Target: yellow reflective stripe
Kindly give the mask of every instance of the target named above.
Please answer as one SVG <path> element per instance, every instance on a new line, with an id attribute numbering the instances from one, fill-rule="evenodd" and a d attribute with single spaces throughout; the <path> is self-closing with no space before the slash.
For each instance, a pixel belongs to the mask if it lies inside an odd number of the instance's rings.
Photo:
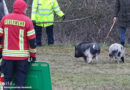
<path id="1" fill-rule="evenodd" d="M 57 10 L 56 13 L 58 13 L 62 10 Z"/>
<path id="2" fill-rule="evenodd" d="M 34 7 L 32 6 L 33 9 L 37 9 L 37 7 Z"/>
<path id="3" fill-rule="evenodd" d="M 1 28 L 0 28 L 0 33 L 4 34 L 3 33 L 3 29 Z"/>
<path id="4" fill-rule="evenodd" d="M 31 18 L 32 20 L 36 20 L 36 15 L 34 14 L 32 14 L 32 12 L 34 12 L 38 10 L 36 8 L 32 8 L 32 10 L 31 14 Z M 38 0 L 33 0 L 32 7 L 37 7 L 38 9 L 37 2 L 38 4 Z"/>
<path id="5" fill-rule="evenodd" d="M 4 49 L 7 49 L 8 47 L 8 28 L 5 28 L 4 30 L 5 34 L 4 39 L 5 37 L 4 44 Z"/>
<path id="6" fill-rule="evenodd" d="M 34 29 L 32 30 L 27 32 L 27 36 L 31 36 L 31 35 L 35 34 L 35 30 Z"/>
<path id="7" fill-rule="evenodd" d="M 18 50 L 3 50 L 2 54 L 5 56 L 15 56 L 24 57 L 22 56 L 26 57 L 24 56 L 29 56 L 29 50 L 24 50 L 26 51 L 22 50 L 20 51 Z"/>
<path id="8" fill-rule="evenodd" d="M 38 9 L 38 11 L 52 11 L 52 9 Z"/>
<path id="9" fill-rule="evenodd" d="M 31 49 L 29 50 L 31 53 L 35 53 L 36 51 L 36 49 Z"/>
<path id="10" fill-rule="evenodd" d="M 14 20 L 10 20 L 8 19 L 4 21 L 4 24 L 7 25 L 15 25 L 25 27 L 25 22 L 24 21 Z"/>
<path id="11" fill-rule="evenodd" d="M 53 10 L 57 13 L 61 12 L 60 8 L 57 6 L 52 8 L 55 9 Z"/>
<path id="12" fill-rule="evenodd" d="M 36 14 L 42 16 L 48 16 L 54 13 L 53 11 L 47 14 L 43 14 L 38 12 L 32 12 L 32 14 Z"/>
<path id="13" fill-rule="evenodd" d="M 25 30 L 21 29 L 19 35 L 19 46 L 20 50 L 24 50 L 24 31 Z"/>
<path id="14" fill-rule="evenodd" d="M 55 9 L 59 8 L 59 6 L 55 6 L 55 7 L 52 8 Z"/>
<path id="15" fill-rule="evenodd" d="M 37 5 L 39 5 L 39 0 L 37 0 Z"/>
<path id="16" fill-rule="evenodd" d="M 2 53 L 3 56 L 7 56 L 20 57 L 27 57 L 31 55 L 28 54 L 16 54 L 8 53 L 10 54 L 6 53 Z"/>
<path id="17" fill-rule="evenodd" d="M 30 51 L 28 50 L 8 50 L 4 49 L 3 52 L 7 52 L 16 53 L 28 53 Z"/>

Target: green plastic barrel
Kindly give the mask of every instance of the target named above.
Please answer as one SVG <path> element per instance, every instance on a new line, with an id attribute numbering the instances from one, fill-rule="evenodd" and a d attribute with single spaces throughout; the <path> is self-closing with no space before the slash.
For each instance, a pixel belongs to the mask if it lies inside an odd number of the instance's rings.
<path id="1" fill-rule="evenodd" d="M 45 62 L 33 62 L 35 63 L 31 63 L 30 68 L 30 70 L 27 76 L 26 87 L 28 88 L 32 88 L 28 90 L 52 90 L 51 80 L 50 71 L 49 64 Z"/>
<path id="2" fill-rule="evenodd" d="M 50 71 L 49 64 L 45 62 L 33 62 L 35 63 L 31 63 L 30 66 L 30 70 L 27 76 L 26 82 L 26 86 L 22 88 L 25 88 L 25 90 L 52 90 L 51 79 Z M 11 90 L 16 90 L 14 88 L 16 87 L 13 85 L 10 86 L 12 87 Z M 14 85 L 14 80 L 12 82 Z"/>

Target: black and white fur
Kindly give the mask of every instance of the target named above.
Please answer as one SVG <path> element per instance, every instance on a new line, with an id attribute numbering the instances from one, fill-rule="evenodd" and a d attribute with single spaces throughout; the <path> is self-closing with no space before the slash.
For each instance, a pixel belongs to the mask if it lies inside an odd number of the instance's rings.
<path id="1" fill-rule="evenodd" d="M 109 60 L 110 62 L 112 58 L 113 58 L 117 61 L 118 65 L 121 59 L 124 64 L 125 51 L 125 49 L 121 44 L 115 43 L 113 44 L 109 47 Z"/>
<path id="2" fill-rule="evenodd" d="M 95 43 L 94 43 L 85 42 L 81 43 L 75 47 L 75 56 L 76 58 L 81 57 L 83 57 L 85 62 L 87 62 L 87 57 L 88 59 L 88 63 L 91 63 L 93 58 L 96 58 L 96 62 L 98 62 L 98 57 L 100 53 L 100 48 L 99 44 Z"/>

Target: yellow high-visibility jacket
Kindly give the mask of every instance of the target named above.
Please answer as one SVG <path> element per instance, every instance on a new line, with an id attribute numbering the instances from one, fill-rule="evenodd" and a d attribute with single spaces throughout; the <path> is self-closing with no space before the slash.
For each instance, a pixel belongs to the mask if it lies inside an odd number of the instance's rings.
<path id="1" fill-rule="evenodd" d="M 36 21 L 37 22 L 49 22 L 47 21 L 52 22 L 54 21 L 54 12 L 60 17 L 61 17 L 65 14 L 60 10 L 60 8 L 58 4 L 57 0 L 33 0 L 32 8 L 31 19 Z M 37 24 L 37 26 L 40 26 L 45 27 L 53 25 L 53 23 L 43 23 L 41 24 Z"/>

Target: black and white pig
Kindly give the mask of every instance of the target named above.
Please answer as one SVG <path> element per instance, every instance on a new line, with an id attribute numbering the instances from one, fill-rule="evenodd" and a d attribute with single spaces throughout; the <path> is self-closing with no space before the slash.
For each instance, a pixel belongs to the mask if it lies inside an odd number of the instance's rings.
<path id="1" fill-rule="evenodd" d="M 113 58 L 117 61 L 118 65 L 121 59 L 124 64 L 125 49 L 121 44 L 116 43 L 112 44 L 109 48 L 109 60 L 110 62 L 112 58 Z"/>
<path id="2" fill-rule="evenodd" d="M 100 47 L 98 43 L 84 42 L 82 43 L 81 43 L 75 47 L 75 56 L 76 58 L 83 57 L 85 62 L 87 62 L 87 58 L 88 59 L 88 63 L 91 63 L 93 58 L 96 58 L 96 64 L 98 61 L 98 57 L 100 53 Z"/>

